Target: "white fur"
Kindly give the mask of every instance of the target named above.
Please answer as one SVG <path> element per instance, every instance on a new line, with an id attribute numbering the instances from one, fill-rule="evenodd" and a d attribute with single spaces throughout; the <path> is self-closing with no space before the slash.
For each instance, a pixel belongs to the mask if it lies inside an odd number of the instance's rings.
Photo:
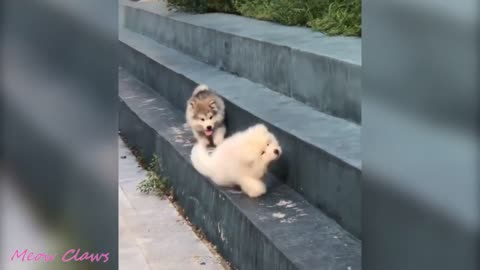
<path id="1" fill-rule="evenodd" d="M 209 87 L 205 84 L 201 84 L 197 86 L 194 90 L 192 94 L 192 95 L 196 95 L 197 93 L 202 91 L 209 90 Z"/>
<path id="2" fill-rule="evenodd" d="M 210 154 L 202 143 L 198 143 L 192 148 L 191 158 L 193 166 L 203 175 L 212 179 L 217 185 L 231 187 L 237 185 L 250 197 L 257 197 L 263 195 L 266 191 L 266 187 L 262 179 L 266 172 L 269 164 L 281 155 L 281 148 L 273 134 L 269 132 L 265 126 L 261 124 L 257 124 L 226 139 Z"/>

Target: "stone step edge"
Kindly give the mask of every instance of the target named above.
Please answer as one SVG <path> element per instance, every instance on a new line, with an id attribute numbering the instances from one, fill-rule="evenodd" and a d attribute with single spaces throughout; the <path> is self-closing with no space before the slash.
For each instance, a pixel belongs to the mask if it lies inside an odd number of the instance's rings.
<path id="1" fill-rule="evenodd" d="M 273 45 L 286 47 L 320 56 L 327 57 L 334 60 L 358 66 L 361 66 L 361 38 L 354 37 L 336 36 L 332 37 L 305 27 L 289 26 L 233 14 L 221 13 L 217 13 L 195 14 L 183 12 L 176 12 L 167 14 L 156 9 L 155 6 L 148 3 L 133 3 L 127 0 L 123 0 L 121 4 L 126 7 L 143 10 L 164 17 L 184 23 L 210 29 L 227 34 L 236 35 L 241 37 L 268 43 Z M 259 29 L 263 27 L 276 28 L 275 34 L 279 34 L 287 29 L 295 31 L 298 31 L 298 37 L 305 36 L 311 36 L 333 41 L 335 40 L 342 41 L 347 44 L 346 47 L 351 47 L 351 57 L 336 55 L 332 52 L 322 51 L 320 46 L 307 46 L 297 41 L 280 42 L 278 38 L 269 40 L 269 38 L 264 36 L 264 31 L 260 31 L 255 35 L 248 35 L 244 33 L 234 32 L 221 26 L 214 25 L 199 21 L 191 20 L 191 18 L 209 17 L 216 14 L 230 17 L 232 20 L 250 24 L 256 24 Z"/>
<path id="2" fill-rule="evenodd" d="M 321 149 L 332 156 L 361 171 L 361 126 L 343 119 L 331 116 L 315 110 L 297 100 L 282 95 L 261 85 L 240 77 L 219 70 L 204 63 L 198 61 L 175 50 L 159 44 L 149 38 L 122 28 L 119 32 L 119 38 L 120 42 L 142 54 L 148 58 L 180 75 L 186 76 L 187 79 L 205 83 L 210 86 L 225 99 L 255 115 L 276 127 L 311 145 Z M 268 113 L 263 108 L 252 105 L 253 100 L 248 100 L 248 95 L 255 96 L 257 100 L 262 98 L 266 101 L 279 103 L 277 107 L 283 109 L 275 111 L 277 120 L 265 119 Z M 230 89 L 238 88 L 236 92 L 215 87 L 217 80 L 227 80 L 232 83 Z M 327 132 L 322 136 L 311 130 L 320 130 L 327 125 L 335 134 Z M 211 76 L 198 78 L 193 70 L 200 70 L 207 71 Z M 182 61 L 192 63 L 190 68 L 182 75 L 181 69 Z M 343 136 L 355 137 L 354 141 L 345 140 L 337 143 L 338 138 Z M 181 103 L 175 104 L 179 109 L 185 110 L 183 99 Z M 308 123 L 310 128 L 302 130 L 301 126 Z M 336 142 L 329 145 L 320 142 L 331 141 Z M 292 115 L 289 111 L 294 111 L 299 115 Z"/>
<path id="3" fill-rule="evenodd" d="M 264 85 L 277 92 L 297 100 L 319 111 L 361 124 L 361 66 L 340 60 L 351 54 L 360 58 L 360 40 L 350 40 L 344 37 L 327 37 L 319 33 L 304 33 L 307 29 L 283 26 L 229 14 L 162 15 L 142 8 L 145 4 L 138 8 L 125 6 L 125 22 L 123 26 L 134 32 L 145 35 L 161 44 L 184 53 L 205 63 Z M 257 24 L 266 24 L 263 30 Z M 298 49 L 300 43 L 307 48 Z"/>
<path id="4" fill-rule="evenodd" d="M 182 132 L 183 122 L 181 113 L 173 114 L 174 109 L 152 90 L 148 90 L 138 81 L 121 70 L 119 79 L 121 101 L 120 116 L 120 129 L 130 145 L 140 147 L 148 157 L 155 153 L 167 163 L 163 165 L 167 174 L 171 179 L 176 197 L 186 214 L 195 225 L 201 228 L 211 242 L 217 245 L 221 253 L 239 269 L 329 269 L 333 270 L 348 269 L 360 269 L 361 251 L 360 242 L 289 188 L 275 180 L 270 180 L 269 194 L 259 199 L 251 199 L 237 192 L 233 192 L 217 187 L 194 170 L 189 161 L 189 153 L 191 136 Z M 239 223 L 229 224 L 230 219 L 238 219 Z M 223 209 L 216 209 L 214 205 L 224 205 Z M 239 226 L 233 229 L 231 225 Z"/>
<path id="5" fill-rule="evenodd" d="M 281 143 L 285 154 L 271 169 L 276 176 L 298 192 L 311 203 L 333 218 L 346 229 L 357 237 L 361 238 L 361 159 L 360 126 L 350 122 L 321 113 L 293 99 L 284 96 L 252 82 L 221 71 L 159 44 L 146 37 L 126 31 L 120 31 L 122 58 L 122 65 L 181 111 L 185 110 L 186 101 L 190 96 L 194 87 L 200 83 L 206 83 L 224 97 L 227 109 L 227 123 L 230 133 L 254 123 L 263 122 L 274 132 Z"/>

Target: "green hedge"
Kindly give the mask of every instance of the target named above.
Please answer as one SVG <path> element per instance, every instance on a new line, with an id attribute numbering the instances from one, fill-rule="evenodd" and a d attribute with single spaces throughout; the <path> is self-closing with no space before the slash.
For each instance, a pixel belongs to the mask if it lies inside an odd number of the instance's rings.
<path id="1" fill-rule="evenodd" d="M 173 7 L 181 10 L 197 12 L 222 12 L 238 14 L 259 19 L 266 20 L 288 25 L 308 26 L 315 30 L 331 35 L 361 36 L 361 0 L 167 0 L 170 7 Z"/>

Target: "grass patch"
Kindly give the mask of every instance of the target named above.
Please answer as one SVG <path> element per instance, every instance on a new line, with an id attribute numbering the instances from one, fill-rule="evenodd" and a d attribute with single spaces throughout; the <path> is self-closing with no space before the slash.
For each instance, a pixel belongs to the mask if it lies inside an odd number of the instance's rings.
<path id="1" fill-rule="evenodd" d="M 161 162 L 158 156 L 154 155 L 150 163 L 146 168 L 147 174 L 146 178 L 140 182 L 137 186 L 137 190 L 145 194 L 154 194 L 163 198 L 168 195 L 170 191 L 168 183 L 167 178 L 161 175 L 163 173 L 163 169 L 161 165 Z"/>
<path id="2" fill-rule="evenodd" d="M 193 12 L 219 12 L 239 14 L 245 16 L 275 22 L 286 25 L 306 26 L 329 35 L 361 36 L 361 0 L 168 0 L 168 5 L 181 10 Z"/>
<path id="3" fill-rule="evenodd" d="M 321 18 L 316 18 L 306 23 L 315 30 L 321 31 L 330 35 L 361 36 L 361 0 L 355 0 L 347 1 L 341 0 L 335 0 L 330 3 L 326 12 Z"/>

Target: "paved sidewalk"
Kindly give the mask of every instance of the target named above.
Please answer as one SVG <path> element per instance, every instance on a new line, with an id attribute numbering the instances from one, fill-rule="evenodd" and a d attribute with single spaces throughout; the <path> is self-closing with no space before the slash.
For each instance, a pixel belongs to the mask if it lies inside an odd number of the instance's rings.
<path id="1" fill-rule="evenodd" d="M 135 158 L 122 140 L 119 140 L 119 231 L 119 262 L 120 270 L 201 270 L 218 270 L 225 269 L 222 265 L 219 257 L 211 252 L 206 243 L 202 242 L 178 213 L 170 201 L 153 195 L 144 195 L 136 190 L 137 184 L 145 178 L 146 172 L 138 166 Z"/>

